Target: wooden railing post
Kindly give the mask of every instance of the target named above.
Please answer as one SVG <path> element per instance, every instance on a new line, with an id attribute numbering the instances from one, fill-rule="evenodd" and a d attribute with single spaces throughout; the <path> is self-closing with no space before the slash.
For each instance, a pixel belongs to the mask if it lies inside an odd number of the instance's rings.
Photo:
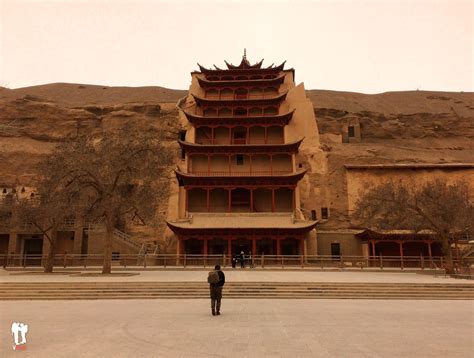
<path id="1" fill-rule="evenodd" d="M 304 268 L 304 255 L 300 255 L 300 258 L 301 268 Z"/>
<path id="2" fill-rule="evenodd" d="M 424 263 L 424 259 L 423 255 L 420 255 L 420 264 L 421 270 L 424 270 L 425 266 Z"/>
<path id="3" fill-rule="evenodd" d="M 382 254 L 380 254 L 379 257 L 379 261 L 380 269 L 383 270 L 383 261 Z"/>
<path id="4" fill-rule="evenodd" d="M 63 267 L 66 268 L 67 264 L 67 252 L 64 253 L 63 263 Z M 53 260 L 54 261 L 54 257 Z M 54 262 L 52 263 L 54 264 Z"/>
<path id="5" fill-rule="evenodd" d="M 261 257 L 261 267 L 264 268 L 264 254 L 262 254 Z"/>

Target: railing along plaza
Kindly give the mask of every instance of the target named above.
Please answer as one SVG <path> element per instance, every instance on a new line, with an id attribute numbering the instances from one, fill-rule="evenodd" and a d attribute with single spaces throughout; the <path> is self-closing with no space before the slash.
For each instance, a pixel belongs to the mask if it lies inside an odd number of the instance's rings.
<path id="1" fill-rule="evenodd" d="M 382 270 L 387 268 L 394 269 L 447 269 L 447 260 L 441 256 L 432 257 L 416 256 L 346 256 L 316 255 L 257 255 L 244 257 L 244 267 L 251 268 L 293 268 L 297 267 L 306 268 L 335 269 L 378 269 Z M 239 256 L 220 255 L 166 254 L 124 254 L 112 253 L 112 266 L 117 267 L 167 267 L 212 268 L 216 263 L 225 268 L 242 266 Z M 54 260 L 54 267 L 75 267 L 102 266 L 105 256 L 101 254 L 69 254 L 56 254 Z M 47 257 L 46 255 L 30 255 L 2 254 L 0 258 L 0 263 L 4 268 L 11 267 L 36 267 L 45 265 Z M 474 263 L 474 259 L 454 259 L 453 264 L 459 271 L 471 273 L 470 268 Z"/>

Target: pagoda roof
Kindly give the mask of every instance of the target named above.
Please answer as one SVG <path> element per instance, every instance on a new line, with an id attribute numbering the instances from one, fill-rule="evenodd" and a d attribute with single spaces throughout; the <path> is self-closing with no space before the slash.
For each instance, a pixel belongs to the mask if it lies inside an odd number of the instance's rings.
<path id="1" fill-rule="evenodd" d="M 288 90 L 280 95 L 270 98 L 264 99 L 260 98 L 254 99 L 214 99 L 202 98 L 193 94 L 194 99 L 198 105 L 206 104 L 209 105 L 231 105 L 242 104 L 257 105 L 261 105 L 277 103 L 281 103 L 286 97 Z"/>
<path id="2" fill-rule="evenodd" d="M 293 142 L 281 144 L 255 144 L 233 145 L 205 145 L 192 143 L 180 140 L 178 141 L 181 148 L 187 153 L 241 153 L 297 153 L 300 145 L 304 138 L 302 138 Z"/>
<path id="3" fill-rule="evenodd" d="M 214 173 L 209 175 L 205 174 L 201 174 L 185 173 L 178 167 L 175 172 L 177 178 L 180 186 L 220 187 L 229 186 L 251 186 L 260 185 L 268 187 L 295 186 L 304 176 L 307 170 L 305 169 L 294 172 L 283 174 L 279 174 L 275 173 L 267 175 L 257 171 L 253 173 L 247 172 L 236 172 L 232 175 L 225 171 L 223 171 L 221 176 Z"/>
<path id="4" fill-rule="evenodd" d="M 279 72 L 283 71 L 286 60 L 283 63 L 277 66 L 270 66 L 266 68 L 246 67 L 248 68 L 237 68 L 238 66 L 234 68 L 225 69 L 221 69 L 214 65 L 215 69 L 210 69 L 206 68 L 198 63 L 199 68 L 201 73 L 208 75 L 226 75 L 233 74 L 237 75 L 242 74 L 249 74 L 268 73 L 272 73 Z"/>
<path id="5" fill-rule="evenodd" d="M 194 125 L 236 125 L 257 124 L 280 125 L 287 125 L 292 118 L 295 108 L 293 110 L 281 115 L 265 116 L 245 116 L 247 117 L 240 116 L 232 117 L 234 116 L 222 117 L 208 117 L 196 115 L 191 113 L 184 110 L 183 111 L 188 121 Z"/>
<path id="6" fill-rule="evenodd" d="M 316 227 L 317 221 L 296 220 L 292 213 L 193 213 L 189 218 L 175 221 L 167 221 L 168 227 L 175 233 L 179 235 L 194 234 L 219 234 L 230 235 L 236 233 L 272 234 L 272 236 L 290 234 L 303 234 L 308 232 Z"/>
<path id="7" fill-rule="evenodd" d="M 222 87 L 237 87 L 247 85 L 259 86 L 272 85 L 278 85 L 284 83 L 285 74 L 282 73 L 278 76 L 274 78 L 268 79 L 260 79 L 238 80 L 224 80 L 214 81 L 208 80 L 204 78 L 198 77 L 199 84 L 202 88 L 217 87 L 215 86 Z"/>
<path id="8" fill-rule="evenodd" d="M 251 69 L 260 69 L 264 60 L 263 58 L 260 62 L 254 63 L 256 64 L 251 65 L 249 61 L 247 59 L 245 54 L 242 58 L 241 62 L 240 64 L 236 66 L 227 62 L 228 61 L 224 61 L 226 65 L 229 70 Z"/>
<path id="9" fill-rule="evenodd" d="M 408 241 L 413 241 L 431 239 L 437 235 L 434 231 L 426 229 L 417 231 L 413 230 L 394 229 L 390 230 L 378 229 L 365 229 L 365 230 L 355 235 L 358 238 L 365 240 L 376 240 L 391 241 L 395 240 Z"/>

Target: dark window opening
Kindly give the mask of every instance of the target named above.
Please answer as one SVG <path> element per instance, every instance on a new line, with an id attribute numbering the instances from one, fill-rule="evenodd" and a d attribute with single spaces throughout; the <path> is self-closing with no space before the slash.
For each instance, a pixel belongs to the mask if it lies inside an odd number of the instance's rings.
<path id="1" fill-rule="evenodd" d="M 329 212 L 328 208 L 321 208 L 321 218 L 324 219 L 328 219 L 329 213 Z"/>
<path id="2" fill-rule="evenodd" d="M 311 210 L 311 216 L 312 220 L 317 220 L 316 210 Z"/>
<path id="3" fill-rule="evenodd" d="M 112 260 L 115 261 L 119 260 L 120 258 L 120 252 L 112 252 Z"/>
<path id="4" fill-rule="evenodd" d="M 180 130 L 179 133 L 179 138 L 181 141 L 185 141 L 186 135 L 186 130 Z"/>
<path id="5" fill-rule="evenodd" d="M 339 258 L 341 254 L 340 244 L 338 243 L 331 243 L 331 256 L 333 256 L 333 258 Z"/>
<path id="6" fill-rule="evenodd" d="M 355 131 L 354 126 L 349 126 L 348 129 L 348 137 L 352 138 L 355 137 Z"/>
<path id="7" fill-rule="evenodd" d="M 4 188 L 3 190 L 3 194 L 6 194 L 7 193 L 7 189 Z"/>
<path id="8" fill-rule="evenodd" d="M 301 164 L 300 162 L 298 165 L 299 168 L 302 168 L 303 166 L 302 162 Z"/>
<path id="9" fill-rule="evenodd" d="M 184 160 L 185 158 L 185 153 L 184 149 L 181 149 L 181 159 Z"/>
<path id="10" fill-rule="evenodd" d="M 243 155 L 236 155 L 236 165 L 243 165 L 244 163 L 244 159 Z"/>

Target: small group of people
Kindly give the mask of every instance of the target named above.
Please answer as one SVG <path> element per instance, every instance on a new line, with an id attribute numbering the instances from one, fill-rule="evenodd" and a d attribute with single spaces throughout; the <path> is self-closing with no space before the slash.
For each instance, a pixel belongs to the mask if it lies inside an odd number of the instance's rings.
<path id="1" fill-rule="evenodd" d="M 241 251 L 240 254 L 232 256 L 232 268 L 236 268 L 237 263 L 240 263 L 240 267 L 243 268 L 245 268 L 246 262 L 248 262 L 250 268 L 253 268 L 253 259 L 252 254 L 250 251 L 248 255 L 244 255 L 244 251 Z"/>

